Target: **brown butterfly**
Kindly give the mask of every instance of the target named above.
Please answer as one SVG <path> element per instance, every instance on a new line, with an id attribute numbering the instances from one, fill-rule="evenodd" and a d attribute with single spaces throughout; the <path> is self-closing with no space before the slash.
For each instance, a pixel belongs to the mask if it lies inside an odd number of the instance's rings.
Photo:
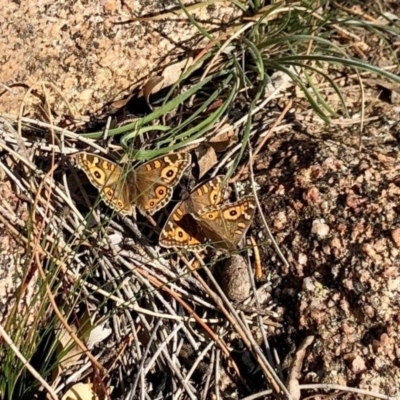
<path id="1" fill-rule="evenodd" d="M 106 204 L 120 213 L 135 215 L 135 206 L 143 214 L 153 214 L 167 204 L 171 199 L 174 188 L 181 178 L 184 172 L 191 165 L 191 157 L 189 153 L 175 153 L 159 157 L 145 163 L 134 169 L 127 170 L 119 165 L 100 156 L 84 152 L 80 152 L 71 156 L 76 160 L 77 166 L 85 172 L 89 180 L 99 191 L 101 197 Z"/>
<path id="2" fill-rule="evenodd" d="M 210 241 L 217 247 L 229 249 L 233 249 L 238 243 L 244 235 L 249 227 L 255 211 L 255 200 L 253 196 L 247 196 L 237 202 L 221 205 L 225 195 L 226 191 L 222 184 L 224 180 L 224 176 L 218 176 L 195 188 L 188 198 L 178 203 L 171 213 L 161 232 L 159 241 L 161 246 L 168 248 L 171 247 L 181 247 L 195 249 Z"/>
<path id="3" fill-rule="evenodd" d="M 247 231 L 252 221 L 254 214 L 256 205 L 254 196 L 248 195 L 235 202 L 221 205 L 207 207 L 193 216 L 201 228 L 202 231 L 206 237 L 215 247 L 230 250 L 234 250 Z"/>

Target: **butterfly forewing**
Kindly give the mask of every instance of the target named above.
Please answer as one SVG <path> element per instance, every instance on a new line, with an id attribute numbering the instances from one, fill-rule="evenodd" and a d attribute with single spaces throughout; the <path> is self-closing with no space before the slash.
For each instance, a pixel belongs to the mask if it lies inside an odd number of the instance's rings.
<path id="1" fill-rule="evenodd" d="M 137 196 L 136 201 L 139 210 L 143 213 L 147 213 L 151 215 L 166 205 L 170 200 L 172 196 L 174 187 L 178 184 L 184 172 L 191 165 L 191 156 L 187 153 L 175 153 L 159 157 L 140 166 L 135 171 L 135 183 Z"/>
<path id="2" fill-rule="evenodd" d="M 122 170 L 118 165 L 102 157 L 93 154 L 83 153 L 77 153 L 74 157 L 77 163 L 77 166 L 85 172 L 88 177 L 90 181 L 96 188 L 101 189 L 105 186 L 110 185 L 114 185 L 119 181 L 121 176 Z"/>

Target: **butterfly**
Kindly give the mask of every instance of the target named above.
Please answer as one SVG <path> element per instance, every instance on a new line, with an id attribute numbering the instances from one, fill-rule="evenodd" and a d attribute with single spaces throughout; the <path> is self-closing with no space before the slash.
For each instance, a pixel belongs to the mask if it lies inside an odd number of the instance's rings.
<path id="1" fill-rule="evenodd" d="M 119 213 L 135 215 L 136 206 L 143 215 L 152 215 L 166 205 L 171 199 L 174 187 L 178 184 L 184 172 L 191 164 L 191 157 L 189 153 L 175 153 L 158 157 L 141 165 L 134 169 L 127 169 L 109 160 L 98 155 L 84 152 L 79 152 L 71 156 L 76 160 L 77 167 L 83 170 L 92 184 L 98 189 L 101 197 L 104 202 Z"/>
<path id="2" fill-rule="evenodd" d="M 244 236 L 252 221 L 255 210 L 255 196 L 246 196 L 233 203 L 222 204 L 227 190 L 223 187 L 224 176 L 217 176 L 195 188 L 187 198 L 176 205 L 166 222 L 160 234 L 159 242 L 161 246 L 168 248 L 173 247 L 195 249 L 202 245 L 211 242 L 215 247 L 233 250 Z"/>

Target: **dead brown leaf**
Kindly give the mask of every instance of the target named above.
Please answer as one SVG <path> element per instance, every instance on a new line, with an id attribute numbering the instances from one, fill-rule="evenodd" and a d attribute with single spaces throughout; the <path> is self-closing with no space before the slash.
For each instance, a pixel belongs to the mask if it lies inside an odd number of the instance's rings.
<path id="1" fill-rule="evenodd" d="M 154 76 L 156 77 L 151 77 L 145 84 L 142 91 L 144 97 L 150 109 L 153 110 L 153 108 L 150 103 L 150 95 L 157 92 L 162 89 L 165 85 L 164 82 L 164 78 L 161 76 Z"/>
<path id="2" fill-rule="evenodd" d="M 94 385 L 91 383 L 79 383 L 72 386 L 62 398 L 62 400 L 102 400 L 105 398 L 104 394 L 100 393 L 100 391 L 96 392 Z"/>
<path id="3" fill-rule="evenodd" d="M 193 57 L 189 57 L 181 61 L 171 64 L 164 69 L 161 76 L 155 76 L 150 78 L 145 84 L 142 90 L 142 94 L 150 108 L 153 110 L 149 100 L 151 94 L 157 93 L 164 88 L 169 87 L 173 85 L 177 82 L 184 71 L 193 64 Z"/>
<path id="4" fill-rule="evenodd" d="M 209 140 L 209 143 L 217 153 L 223 152 L 232 144 L 237 142 L 238 138 L 236 133 L 233 128 L 229 123 L 225 123 L 220 129 L 221 133 L 218 133 Z"/>
<path id="5" fill-rule="evenodd" d="M 205 175 L 213 166 L 215 166 L 218 161 L 215 150 L 211 146 L 205 145 L 203 145 L 198 147 L 195 151 L 197 159 L 199 170 L 199 179 Z"/>

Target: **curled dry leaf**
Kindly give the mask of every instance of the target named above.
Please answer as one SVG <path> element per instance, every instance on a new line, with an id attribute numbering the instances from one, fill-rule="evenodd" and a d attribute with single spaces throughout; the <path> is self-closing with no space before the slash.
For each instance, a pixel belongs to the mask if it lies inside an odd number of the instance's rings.
<path id="1" fill-rule="evenodd" d="M 132 158 L 126 153 L 124 154 L 123 155 L 121 159 L 118 163 L 121 164 L 128 164 L 132 165 Z M 127 166 L 126 168 L 127 172 L 130 170 Z"/>
<path id="2" fill-rule="evenodd" d="M 60 359 L 59 365 L 64 369 L 68 368 L 71 365 L 75 365 L 82 355 L 82 350 L 77 346 L 72 338 L 65 328 L 61 327 L 58 334 L 57 339 L 58 343 L 57 348 L 57 354 L 62 356 L 61 361 Z M 76 334 L 76 329 L 73 329 L 75 332 Z"/>
<path id="3" fill-rule="evenodd" d="M 207 145 L 200 145 L 195 151 L 196 155 L 199 169 L 199 179 L 203 177 L 209 170 L 217 164 L 218 160 L 215 152 L 213 148 Z"/>
<path id="4" fill-rule="evenodd" d="M 94 385 L 90 383 L 78 383 L 69 389 L 62 398 L 62 400 L 102 400 L 106 397 L 98 390 L 99 393 L 96 393 L 95 389 L 96 389 Z"/>
<path id="5" fill-rule="evenodd" d="M 162 74 L 163 80 L 163 87 L 171 86 L 176 83 L 184 71 L 191 67 L 193 63 L 193 57 L 189 57 L 179 61 L 171 64 L 164 69 Z M 201 66 L 199 62 L 199 67 Z"/>
<path id="6" fill-rule="evenodd" d="M 78 362 L 83 354 L 82 349 L 78 346 L 77 346 L 67 330 L 61 325 L 57 331 L 57 343 L 56 354 L 60 360 L 53 370 L 52 372 L 53 382 L 56 380 L 62 371 L 67 369 Z M 70 328 L 82 339 L 85 339 L 86 344 L 90 350 L 97 343 L 102 341 L 111 334 L 111 328 L 106 328 L 102 325 L 94 326 L 91 320 L 88 310 L 86 310 L 79 321 L 80 328 L 78 332 L 74 325 Z"/>
<path id="7" fill-rule="evenodd" d="M 142 94 L 150 108 L 153 109 L 150 103 L 149 99 L 150 95 L 156 93 L 162 89 L 173 85 L 177 82 L 184 71 L 192 65 L 193 61 L 193 57 L 189 57 L 181 61 L 171 64 L 164 69 L 161 76 L 155 76 L 150 78 L 145 84 L 142 90 Z"/>
<path id="8" fill-rule="evenodd" d="M 153 108 L 149 101 L 150 95 L 156 93 L 162 89 L 171 86 L 176 83 L 184 71 L 188 68 L 193 64 L 193 57 L 189 57 L 185 59 L 175 63 L 171 64 L 164 69 L 162 75 L 149 78 L 140 91 L 138 97 L 144 97 L 151 110 Z M 126 98 L 111 103 L 110 108 L 111 113 L 115 112 L 126 106 L 127 104 L 135 95 L 134 92 Z M 201 65 L 199 62 L 199 68 Z"/>
<path id="9" fill-rule="evenodd" d="M 164 87 L 171 86 L 175 84 L 183 73 L 186 70 L 193 65 L 193 57 L 189 57 L 171 64 L 164 68 L 162 75 L 164 79 Z M 201 65 L 199 62 L 198 69 Z"/>
<path id="10" fill-rule="evenodd" d="M 111 334 L 112 330 L 111 328 L 106 328 L 103 324 L 95 327 L 91 330 L 89 336 L 87 340 L 87 345 L 89 349 L 93 347 L 96 343 L 102 342 L 104 340 Z"/>
<path id="11" fill-rule="evenodd" d="M 219 130 L 219 132 L 214 135 L 210 138 L 209 143 L 217 153 L 223 152 L 232 144 L 237 142 L 238 138 L 236 133 L 233 128 L 231 124 L 225 123 Z"/>
<path id="12" fill-rule="evenodd" d="M 59 362 L 55 364 L 52 370 L 52 380 L 54 387 L 57 382 L 58 378 L 63 371 L 68 369 L 71 365 L 75 365 L 80 359 L 82 355 L 82 351 L 75 343 L 66 329 L 62 325 L 58 330 L 56 341 L 57 339 L 56 355 L 59 360 Z M 72 327 L 72 328 L 76 334 L 76 329 Z"/>
<path id="13" fill-rule="evenodd" d="M 158 92 L 160 90 L 164 87 L 165 87 L 164 82 L 164 78 L 161 76 L 154 76 L 156 77 L 151 77 L 146 83 L 143 88 L 143 95 L 150 109 L 153 110 L 153 108 L 150 103 L 149 99 L 151 94 L 154 93 Z"/>
<path id="14" fill-rule="evenodd" d="M 293 86 L 293 81 L 291 80 L 289 75 L 280 71 L 276 71 L 278 72 L 273 73 L 270 78 L 270 82 L 267 84 L 265 94 L 264 96 L 267 97 L 269 96 L 277 90 L 278 90 L 279 93 L 284 93 L 286 89 L 292 86 Z M 297 75 L 296 71 L 293 67 L 289 67 L 289 70 L 293 73 Z"/>
<path id="15" fill-rule="evenodd" d="M 130 94 L 129 96 L 123 99 L 117 100 L 111 103 L 109 107 L 110 109 L 110 113 L 112 114 L 116 112 L 126 106 L 126 105 L 134 96 L 134 94 Z"/>

